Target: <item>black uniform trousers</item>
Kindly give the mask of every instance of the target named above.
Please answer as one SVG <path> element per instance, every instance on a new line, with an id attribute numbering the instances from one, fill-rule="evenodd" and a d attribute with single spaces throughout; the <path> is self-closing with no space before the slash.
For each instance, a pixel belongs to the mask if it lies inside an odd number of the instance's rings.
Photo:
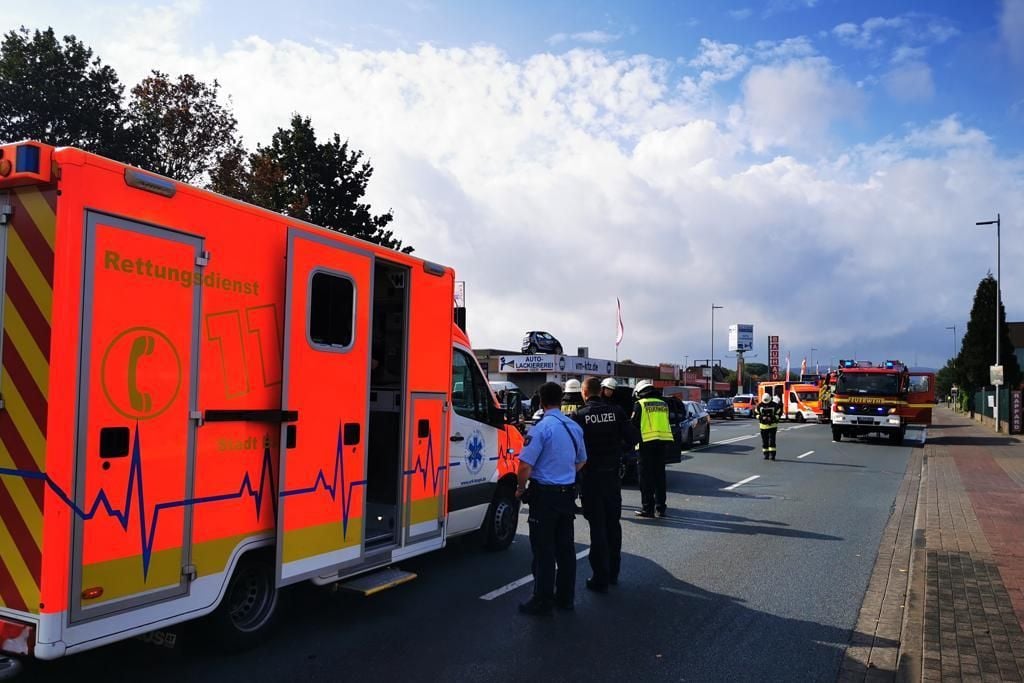
<path id="1" fill-rule="evenodd" d="M 574 599 L 576 567 L 574 536 L 575 485 L 560 486 L 542 485 L 531 481 L 529 489 L 529 534 L 533 557 L 532 572 L 534 579 L 534 594 L 539 600 L 572 603 Z"/>
<path id="2" fill-rule="evenodd" d="M 776 450 L 776 437 L 778 429 L 776 425 L 775 427 L 763 428 L 760 430 L 763 448 L 763 453 L 766 458 L 775 456 Z"/>
<path id="3" fill-rule="evenodd" d="M 622 531 L 621 526 L 621 482 L 618 470 L 594 471 L 584 468 L 580 476 L 582 506 L 590 527 L 591 543 L 589 558 L 595 584 L 606 585 L 613 581 L 617 581 L 621 562 Z"/>
<path id="4" fill-rule="evenodd" d="M 638 454 L 638 471 L 641 494 L 641 504 L 644 512 L 652 512 L 656 509 L 661 510 L 666 510 L 666 474 L 664 456 L 664 451 L 666 444 L 671 442 L 655 441 L 640 443 Z"/>

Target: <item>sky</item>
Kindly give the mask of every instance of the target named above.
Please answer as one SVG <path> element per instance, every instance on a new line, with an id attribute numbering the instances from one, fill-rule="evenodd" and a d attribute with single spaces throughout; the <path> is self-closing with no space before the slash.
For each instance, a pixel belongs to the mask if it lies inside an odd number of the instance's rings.
<path id="1" fill-rule="evenodd" d="M 1009 320 L 1024 320 L 1024 13 L 1024 0 L 914 1 L 779 0 L 720 2 L 627 2 L 378 0 L 374 2 L 195 0 L 69 3 L 39 0 L 5 6 L 0 29 L 51 27 L 84 41 L 131 86 L 153 68 L 218 81 L 231 104 L 247 147 L 263 143 L 296 112 L 309 116 L 323 138 L 336 132 L 369 157 L 375 170 L 367 195 L 377 212 L 393 208 L 396 232 L 420 257 L 450 265 L 466 283 L 469 329 L 475 347 L 514 349 L 526 330 L 549 330 L 569 352 L 586 345 L 594 357 L 615 358 L 615 298 L 621 298 L 625 333 L 618 357 L 652 363 L 707 359 L 714 334 L 715 357 L 731 367 L 735 358 L 726 351 L 729 324 L 754 324 L 755 348 L 746 361 L 767 363 L 767 335 L 780 335 L 783 356 L 828 364 L 840 358 L 899 359 L 913 365 L 942 367 L 954 349 L 953 324 L 962 339 L 978 281 L 996 268 L 995 230 L 974 225 L 1002 214 L 1002 295 Z"/>

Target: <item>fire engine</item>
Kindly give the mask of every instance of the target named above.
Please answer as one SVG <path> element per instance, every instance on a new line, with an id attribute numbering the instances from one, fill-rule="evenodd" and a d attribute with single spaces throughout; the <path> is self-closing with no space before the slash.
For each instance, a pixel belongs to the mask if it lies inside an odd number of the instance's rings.
<path id="1" fill-rule="evenodd" d="M 454 271 L 444 267 L 154 175 L 80 150 L 27 142 L 0 146 L 0 258 L 3 262 L 2 355 L 0 418 L 0 651 L 49 660 L 193 619 L 206 638 L 233 649 L 253 645 L 274 625 L 282 588 L 301 581 L 338 584 L 368 594 L 414 577 L 394 564 L 443 547 L 452 536 L 478 531 L 490 549 L 506 549 L 516 535 L 515 474 L 523 437 L 506 422 L 463 331 L 453 324 Z"/>
<path id="2" fill-rule="evenodd" d="M 935 402 L 935 372 L 919 370 L 912 371 L 899 361 L 889 360 L 877 365 L 869 361 L 841 360 L 837 371 L 831 416 L 833 440 L 840 441 L 843 436 L 852 437 L 875 433 L 888 436 L 891 443 L 898 445 L 902 443 L 908 425 L 931 425 L 931 412 Z"/>

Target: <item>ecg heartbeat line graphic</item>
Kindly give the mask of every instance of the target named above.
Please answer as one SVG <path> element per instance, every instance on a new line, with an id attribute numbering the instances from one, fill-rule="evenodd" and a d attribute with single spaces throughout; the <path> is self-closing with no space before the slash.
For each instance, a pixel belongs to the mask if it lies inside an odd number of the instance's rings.
<path id="1" fill-rule="evenodd" d="M 137 507 L 139 517 L 140 541 L 144 578 L 148 575 L 161 511 L 230 500 L 240 499 L 247 495 L 253 499 L 255 515 L 258 519 L 265 495 L 268 490 L 273 493 L 273 466 L 269 447 L 265 447 L 258 486 L 254 487 L 248 471 L 244 476 L 236 492 L 164 502 L 154 505 L 147 528 L 147 507 L 145 497 L 140 428 L 136 425 L 130 462 L 127 486 L 119 504 L 115 504 L 103 487 L 98 491 L 91 505 L 84 509 L 79 507 L 70 496 L 45 473 L 0 468 L 0 475 L 12 476 L 32 480 L 41 480 L 83 521 L 90 521 L 102 510 L 107 516 L 115 519 L 124 531 L 128 531 L 133 509 Z M 276 515 L 276 501 L 271 497 L 272 506 Z"/>
<path id="2" fill-rule="evenodd" d="M 89 521 L 102 511 L 109 517 L 114 518 L 124 531 L 128 531 L 133 510 L 138 509 L 143 576 L 147 579 L 161 511 L 252 497 L 256 519 L 268 492 L 271 496 L 271 503 L 276 519 L 278 507 L 276 498 L 281 498 L 311 494 L 323 490 L 336 502 L 341 490 L 343 537 L 347 537 L 347 531 L 355 489 L 368 485 L 365 479 L 346 482 L 342 433 L 340 424 L 333 473 L 329 482 L 323 470 L 319 469 L 311 486 L 294 489 L 282 490 L 274 496 L 273 461 L 269 445 L 265 446 L 258 485 L 254 487 L 248 470 L 244 475 L 237 490 L 226 493 L 158 503 L 154 506 L 147 526 L 147 506 L 144 491 L 144 478 L 140 429 L 136 423 L 129 469 L 127 487 L 117 506 L 103 487 L 98 491 L 91 505 L 82 508 L 46 473 L 4 468 L 0 467 L 0 475 L 42 481 L 83 521 Z M 428 476 L 432 476 L 432 486 L 435 493 L 442 473 L 448 466 L 435 464 L 432 433 L 428 432 L 427 456 L 424 463 L 418 457 L 413 468 L 402 473 L 407 477 L 421 472 L 425 487 Z"/>
<path id="3" fill-rule="evenodd" d="M 422 486 L 426 487 L 427 478 L 432 472 L 432 491 L 437 494 L 438 483 L 444 471 L 448 469 L 448 466 L 435 464 L 435 459 L 433 445 L 432 430 L 428 428 L 427 439 L 428 437 L 427 450 L 425 458 L 418 456 L 412 468 L 408 470 L 403 471 L 404 476 L 411 476 L 417 474 L 422 474 Z"/>

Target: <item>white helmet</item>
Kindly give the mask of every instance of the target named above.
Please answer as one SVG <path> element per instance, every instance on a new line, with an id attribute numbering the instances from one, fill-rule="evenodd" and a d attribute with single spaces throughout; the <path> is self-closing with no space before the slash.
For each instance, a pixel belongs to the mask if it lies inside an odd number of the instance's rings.
<path id="1" fill-rule="evenodd" d="M 776 396 L 773 397 L 773 402 L 776 403 L 781 403 L 781 401 L 780 397 L 776 395 Z"/>
<path id="2" fill-rule="evenodd" d="M 566 381 L 564 389 L 565 393 L 581 393 L 581 384 L 579 380 L 575 379 L 570 379 Z"/>
<path id="3" fill-rule="evenodd" d="M 638 382 L 634 389 L 634 395 L 638 395 L 648 389 L 653 388 L 653 383 L 649 380 L 644 379 Z"/>
<path id="4" fill-rule="evenodd" d="M 770 394 L 766 393 L 764 393 L 761 398 L 762 403 L 768 403 L 772 401 L 772 398 Z"/>
<path id="5" fill-rule="evenodd" d="M 618 387 L 617 381 L 612 377 L 608 377 L 601 381 L 601 388 L 605 388 L 609 389 L 614 390 Z"/>

